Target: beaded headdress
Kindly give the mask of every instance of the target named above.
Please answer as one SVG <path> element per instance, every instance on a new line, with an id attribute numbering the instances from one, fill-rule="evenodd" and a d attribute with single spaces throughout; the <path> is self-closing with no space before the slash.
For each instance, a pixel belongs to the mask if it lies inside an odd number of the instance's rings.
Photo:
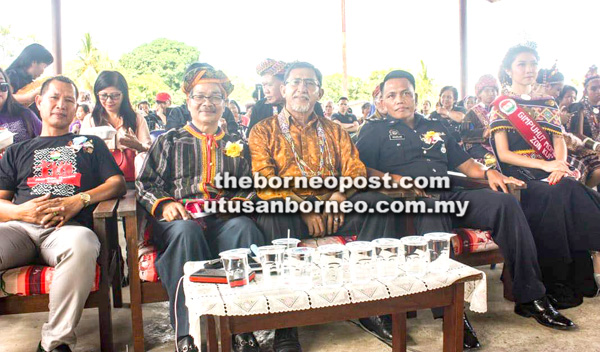
<path id="1" fill-rule="evenodd" d="M 282 61 L 278 61 L 271 59 L 265 59 L 256 67 L 256 71 L 259 76 L 262 76 L 266 74 L 279 75 L 283 75 L 285 72 L 287 64 Z"/>
<path id="2" fill-rule="evenodd" d="M 596 65 L 592 65 L 589 69 L 585 76 L 584 84 L 584 88 L 591 80 L 598 78 L 600 78 L 600 76 L 598 73 L 598 69 Z"/>

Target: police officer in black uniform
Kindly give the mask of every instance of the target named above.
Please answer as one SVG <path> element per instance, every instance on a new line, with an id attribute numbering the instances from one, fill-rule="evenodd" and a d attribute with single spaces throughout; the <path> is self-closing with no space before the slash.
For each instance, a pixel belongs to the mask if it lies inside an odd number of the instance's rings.
<path id="1" fill-rule="evenodd" d="M 418 234 L 440 231 L 449 232 L 453 228 L 475 228 L 491 230 L 495 242 L 499 245 L 513 281 L 513 294 L 516 301 L 515 312 L 523 316 L 533 316 L 540 324 L 554 328 L 565 329 L 574 327 L 573 323 L 555 310 L 546 297 L 537 258 L 535 243 L 526 219 L 516 198 L 507 193 L 507 183 L 522 185 L 522 181 L 507 177 L 474 161 L 468 155 L 439 121 L 428 120 L 415 112 L 415 81 L 413 76 L 405 71 L 399 70 L 388 73 L 381 85 L 383 103 L 387 110 L 387 116 L 385 120 L 371 122 L 362 129 L 357 144 L 361 159 L 367 167 L 369 176 L 380 176 L 388 172 L 396 182 L 404 176 L 445 176 L 449 170 L 455 169 L 473 178 L 487 179 L 491 189 L 466 190 L 455 192 L 441 192 L 440 200 L 469 202 L 466 214 L 461 218 L 449 214 L 419 215 L 414 225 Z M 477 347 L 479 344 L 468 323 L 465 316 L 465 348 Z M 424 190 L 414 190 L 420 197 L 425 195 Z"/>

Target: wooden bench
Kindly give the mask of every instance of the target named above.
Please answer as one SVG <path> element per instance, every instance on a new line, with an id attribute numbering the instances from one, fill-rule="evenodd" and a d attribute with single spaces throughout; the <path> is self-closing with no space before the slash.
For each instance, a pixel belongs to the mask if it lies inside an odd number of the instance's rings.
<path id="1" fill-rule="evenodd" d="M 85 308 L 97 308 L 99 314 L 100 348 L 102 352 L 114 352 L 113 339 L 110 294 L 110 283 L 115 272 L 118 258 L 114 247 L 109 245 L 117 236 L 117 223 L 115 215 L 118 199 L 113 199 L 99 203 L 93 213 L 93 229 L 102 245 L 97 261 L 101 269 L 98 291 L 91 292 L 85 304 Z M 48 293 L 39 295 L 21 296 L 16 295 L 0 298 L 0 315 L 44 312 L 48 312 L 49 298 Z"/>

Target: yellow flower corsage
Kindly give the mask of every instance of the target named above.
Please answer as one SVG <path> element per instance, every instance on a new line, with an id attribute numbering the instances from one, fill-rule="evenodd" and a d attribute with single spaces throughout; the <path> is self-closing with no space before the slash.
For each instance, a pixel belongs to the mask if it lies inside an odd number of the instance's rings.
<path id="1" fill-rule="evenodd" d="M 438 142 L 443 140 L 441 136 L 445 134 L 443 132 L 429 131 L 422 135 L 420 139 L 424 142 L 430 145 Z"/>
<path id="2" fill-rule="evenodd" d="M 230 157 L 235 158 L 240 156 L 243 150 L 244 146 L 241 141 L 233 142 L 229 141 L 226 143 L 225 150 L 225 155 L 229 156 Z"/>

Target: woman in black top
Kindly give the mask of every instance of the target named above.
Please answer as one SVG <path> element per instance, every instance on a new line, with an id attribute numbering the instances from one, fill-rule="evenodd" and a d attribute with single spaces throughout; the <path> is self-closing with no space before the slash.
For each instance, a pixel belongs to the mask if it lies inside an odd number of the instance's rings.
<path id="1" fill-rule="evenodd" d="M 25 48 L 6 70 L 6 73 L 11 83 L 13 95 L 16 101 L 25 106 L 33 104 L 36 95 L 38 95 L 41 87 L 41 83 L 37 88 L 20 93 L 19 90 L 31 83 L 43 73 L 46 67 L 53 63 L 54 60 L 52 54 L 45 48 L 42 45 L 33 43 Z"/>

